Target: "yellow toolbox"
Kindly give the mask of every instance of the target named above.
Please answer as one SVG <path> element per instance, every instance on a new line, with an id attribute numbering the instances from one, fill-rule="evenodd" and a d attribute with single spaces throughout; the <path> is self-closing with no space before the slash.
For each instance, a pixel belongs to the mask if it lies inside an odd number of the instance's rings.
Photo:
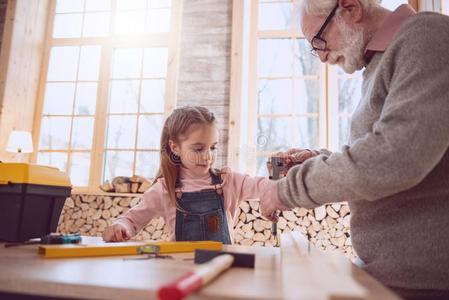
<path id="1" fill-rule="evenodd" d="M 68 176 L 56 168 L 24 163 L 6 163 L 0 162 L 0 240 L 7 241 L 24 241 L 32 238 L 36 238 L 56 231 L 60 215 L 66 199 L 71 194 L 71 184 Z"/>

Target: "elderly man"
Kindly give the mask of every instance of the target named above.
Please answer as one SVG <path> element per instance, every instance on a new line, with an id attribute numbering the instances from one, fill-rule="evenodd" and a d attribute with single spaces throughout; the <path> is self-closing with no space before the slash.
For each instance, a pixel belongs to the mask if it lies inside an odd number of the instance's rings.
<path id="1" fill-rule="evenodd" d="M 313 208 L 331 202 L 346 201 L 350 204 L 352 244 L 363 263 L 363 269 L 405 298 L 414 299 L 449 299 L 449 57 L 449 17 L 430 12 L 416 13 L 409 5 L 402 5 L 393 12 L 381 7 L 378 0 L 304 0 L 302 8 L 302 31 L 312 47 L 312 52 L 325 63 L 338 64 L 348 73 L 363 69 L 362 97 L 353 113 L 348 144 L 338 152 L 327 151 L 300 153 L 303 158 L 313 157 L 290 169 L 286 177 L 278 182 L 279 202 L 262 203 L 262 209 L 267 217 L 273 210 L 297 207 Z"/>

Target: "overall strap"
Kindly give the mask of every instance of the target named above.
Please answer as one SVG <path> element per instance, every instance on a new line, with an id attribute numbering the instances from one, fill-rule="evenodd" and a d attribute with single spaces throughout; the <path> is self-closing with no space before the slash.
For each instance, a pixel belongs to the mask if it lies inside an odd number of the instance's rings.
<path id="1" fill-rule="evenodd" d="M 210 172 L 211 176 L 211 184 L 214 185 L 215 190 L 219 196 L 223 194 L 222 186 L 223 180 L 222 181 L 220 170 L 216 169 L 212 170 L 211 168 Z"/>

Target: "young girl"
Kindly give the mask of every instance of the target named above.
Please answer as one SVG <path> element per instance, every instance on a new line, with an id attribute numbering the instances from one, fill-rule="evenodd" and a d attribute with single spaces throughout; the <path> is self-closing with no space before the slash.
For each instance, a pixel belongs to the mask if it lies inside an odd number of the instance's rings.
<path id="1" fill-rule="evenodd" d="M 226 244 L 231 244 L 233 240 L 233 224 L 240 201 L 245 199 L 258 198 L 262 201 L 267 200 L 267 202 L 278 201 L 276 182 L 263 177 L 253 177 L 233 172 L 227 167 L 217 170 L 212 168 L 216 158 L 219 133 L 216 127 L 214 115 L 204 107 L 194 106 L 188 106 L 175 109 L 165 122 L 161 137 L 161 144 L 160 167 L 153 186 L 145 192 L 140 203 L 118 218 L 111 226 L 107 227 L 103 234 L 103 240 L 108 241 L 125 241 L 137 234 L 151 219 L 162 216 L 168 226 L 170 236 L 170 240 L 182 241 L 211 240 L 220 241 Z"/>

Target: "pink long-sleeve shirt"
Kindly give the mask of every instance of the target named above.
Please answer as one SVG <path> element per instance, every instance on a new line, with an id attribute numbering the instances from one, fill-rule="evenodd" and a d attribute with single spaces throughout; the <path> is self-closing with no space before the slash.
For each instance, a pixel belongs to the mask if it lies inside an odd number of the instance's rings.
<path id="1" fill-rule="evenodd" d="M 248 175 L 234 172 L 228 167 L 223 167 L 221 171 L 223 182 L 222 186 L 224 195 L 224 207 L 232 242 L 233 240 L 233 226 L 237 211 L 240 201 L 248 199 L 258 199 L 262 201 L 278 201 L 277 188 L 276 181 L 270 180 L 264 177 L 252 177 Z M 121 223 L 128 229 L 132 236 L 136 235 L 142 228 L 148 224 L 151 219 L 162 216 L 165 220 L 168 227 L 170 240 L 175 240 L 175 232 L 176 208 L 172 202 L 166 189 L 164 183 L 164 179 L 159 179 L 150 189 L 145 192 L 140 203 L 118 218 L 114 223 Z M 211 178 L 210 173 L 199 177 L 185 168 L 181 168 L 180 176 L 183 192 L 191 192 L 215 188 L 211 183 Z"/>

